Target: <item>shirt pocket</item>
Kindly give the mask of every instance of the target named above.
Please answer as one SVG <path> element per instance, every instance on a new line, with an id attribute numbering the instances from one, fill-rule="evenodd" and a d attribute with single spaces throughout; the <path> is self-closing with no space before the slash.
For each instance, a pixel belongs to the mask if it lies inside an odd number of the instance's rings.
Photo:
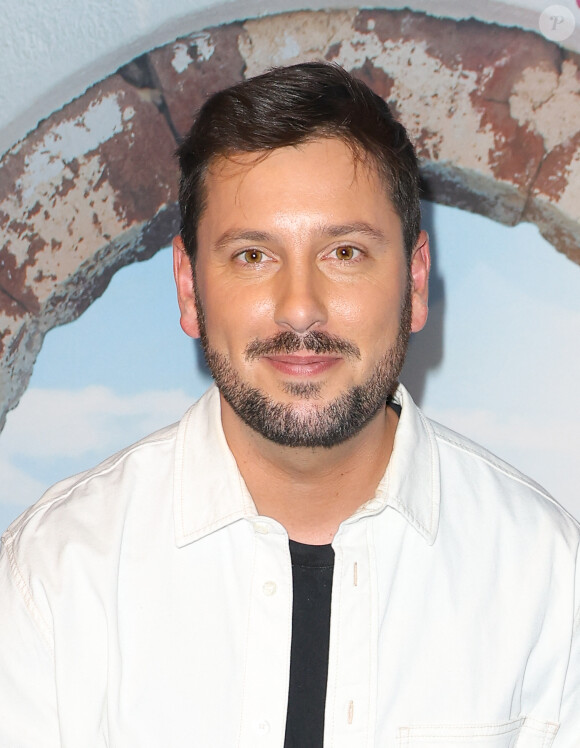
<path id="1" fill-rule="evenodd" d="M 558 724 L 543 722 L 529 718 L 520 718 L 500 723 L 489 723 L 446 725 L 418 725 L 399 727 L 396 748 L 550 748 L 558 730 Z"/>

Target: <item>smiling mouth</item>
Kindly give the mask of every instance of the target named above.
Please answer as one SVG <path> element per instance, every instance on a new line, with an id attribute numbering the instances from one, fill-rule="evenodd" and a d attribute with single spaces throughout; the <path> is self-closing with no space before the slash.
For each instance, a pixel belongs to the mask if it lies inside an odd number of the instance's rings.
<path id="1" fill-rule="evenodd" d="M 320 374 L 327 371 L 342 360 L 342 357 L 316 354 L 289 354 L 285 355 L 274 355 L 264 356 L 264 359 L 269 363 L 277 370 L 285 374 L 296 376 L 311 376 Z"/>

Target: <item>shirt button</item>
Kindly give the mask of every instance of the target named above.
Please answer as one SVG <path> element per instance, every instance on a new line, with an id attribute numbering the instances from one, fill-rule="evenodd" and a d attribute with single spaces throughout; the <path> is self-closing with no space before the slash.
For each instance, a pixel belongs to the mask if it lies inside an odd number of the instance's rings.
<path id="1" fill-rule="evenodd" d="M 268 534 L 270 531 L 270 527 L 268 523 L 264 522 L 255 522 L 254 525 L 254 531 L 260 534 Z"/>
<path id="2" fill-rule="evenodd" d="M 268 734 L 270 731 L 270 725 L 268 721 L 262 720 L 257 725 L 257 730 L 259 734 L 264 735 Z"/>
<path id="3" fill-rule="evenodd" d="M 275 594 L 277 590 L 277 586 L 275 582 L 273 581 L 268 581 L 263 584 L 262 590 L 263 588 L 263 593 L 267 596 L 271 596 Z"/>

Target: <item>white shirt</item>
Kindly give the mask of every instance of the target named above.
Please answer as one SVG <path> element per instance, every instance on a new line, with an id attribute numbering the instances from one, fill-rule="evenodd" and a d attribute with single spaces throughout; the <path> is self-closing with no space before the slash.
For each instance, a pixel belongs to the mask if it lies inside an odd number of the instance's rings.
<path id="1" fill-rule="evenodd" d="M 287 534 L 279 522 L 258 515 L 222 432 L 218 392 L 213 387 L 176 425 L 160 431 L 87 472 L 59 483 L 5 532 L 0 563 L 0 748 L 233 748 L 283 747 L 287 701 L 292 613 L 292 576 Z M 402 411 L 390 463 L 374 497 L 341 525 L 333 543 L 335 552 L 325 733 L 326 748 L 449 748 L 570 748 L 580 746 L 580 590 L 577 569 L 579 526 L 539 487 L 479 447 L 426 419 L 402 387 L 398 390 Z"/>

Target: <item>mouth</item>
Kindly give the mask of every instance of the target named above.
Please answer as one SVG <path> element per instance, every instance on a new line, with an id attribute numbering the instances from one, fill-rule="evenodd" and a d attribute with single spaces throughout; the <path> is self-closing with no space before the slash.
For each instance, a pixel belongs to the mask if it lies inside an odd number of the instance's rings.
<path id="1" fill-rule="evenodd" d="M 274 368 L 284 374 L 298 377 L 303 376 L 312 376 L 324 373 L 341 361 L 343 357 L 328 355 L 296 353 L 297 354 L 273 355 L 264 356 L 264 359 Z"/>

